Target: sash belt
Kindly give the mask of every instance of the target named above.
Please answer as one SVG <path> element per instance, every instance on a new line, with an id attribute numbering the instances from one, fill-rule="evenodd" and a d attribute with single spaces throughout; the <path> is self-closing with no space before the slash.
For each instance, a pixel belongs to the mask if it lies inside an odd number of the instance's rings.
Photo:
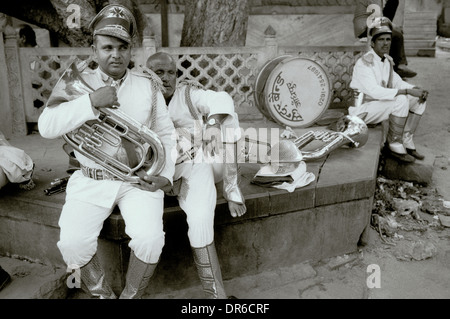
<path id="1" fill-rule="evenodd" d="M 81 166 L 81 170 L 84 176 L 87 177 L 97 180 L 115 180 L 119 181 L 120 179 L 103 169 L 90 168 L 85 166 Z"/>

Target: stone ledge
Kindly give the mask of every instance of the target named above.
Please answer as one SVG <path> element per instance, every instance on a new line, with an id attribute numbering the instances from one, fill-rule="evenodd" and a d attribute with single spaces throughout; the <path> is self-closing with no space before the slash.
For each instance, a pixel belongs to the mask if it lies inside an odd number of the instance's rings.
<path id="1" fill-rule="evenodd" d="M 5 288 L 0 291 L 0 299 L 66 299 L 68 290 L 66 283 L 67 274 L 65 269 L 57 268 L 14 258 L 0 257 L 0 263 L 3 269 L 9 273 L 12 280 Z"/>
<path id="2" fill-rule="evenodd" d="M 241 164 L 241 189 L 246 199 L 247 213 L 239 218 L 232 218 L 229 213 L 227 204 L 223 197 L 221 183 L 217 184 L 218 192 L 215 221 L 215 225 L 219 226 L 246 222 L 256 218 L 261 218 L 329 205 L 372 197 L 375 190 L 381 135 L 381 127 L 371 129 L 372 133 L 365 147 L 360 149 L 349 149 L 343 148 L 334 150 L 326 159 L 307 163 L 307 171 L 312 173 L 316 176 L 316 180 L 310 184 L 291 193 L 273 188 L 266 188 L 250 184 L 259 167 L 253 164 Z M 115 210 L 114 214 L 108 220 L 102 233 L 104 237 L 113 240 L 118 240 L 126 238 L 124 231 L 125 226 L 118 210 Z M 165 214 L 185 214 L 179 207 L 175 198 L 165 197 Z"/>
<path id="3" fill-rule="evenodd" d="M 372 199 L 364 199 L 288 213 L 250 220 L 246 222 L 215 226 L 215 239 L 224 280 L 229 280 L 237 277 L 256 274 L 269 270 L 277 269 L 308 261 L 319 261 L 325 258 L 355 252 L 360 237 L 370 222 Z M 183 216 L 179 214 L 170 220 L 164 220 L 167 226 L 166 241 L 158 267 L 146 292 L 150 295 L 173 291 L 190 287 L 199 283 L 188 240 L 186 235 L 187 225 Z M 115 283 L 114 288 L 120 290 L 116 277 L 111 276 L 108 279 Z M 105 263 L 111 263 L 111 259 L 105 259 Z"/>
<path id="4" fill-rule="evenodd" d="M 418 184 L 427 186 L 432 183 L 433 167 L 433 159 L 429 158 L 426 158 L 422 161 L 415 160 L 416 162 L 409 164 L 401 163 L 394 159 L 389 157 L 385 157 L 384 162 L 382 166 L 381 173 L 387 178 L 393 180 L 400 180 L 417 183 Z"/>
<path id="5" fill-rule="evenodd" d="M 317 260 L 355 251 L 361 235 L 369 224 L 376 179 L 381 139 L 381 127 L 370 129 L 369 141 L 363 148 L 357 149 L 340 148 L 333 151 L 325 159 L 307 163 L 307 171 L 316 175 L 316 181 L 291 193 L 273 188 L 263 188 L 250 183 L 259 166 L 252 164 L 242 164 L 242 190 L 245 196 L 248 213 L 242 217 L 234 219 L 229 214 L 226 202 L 223 198 L 219 186 L 215 220 L 215 237 L 225 279 L 308 260 Z M 43 190 L 50 180 L 37 172 L 35 190 L 25 192 L 13 187 L 7 187 L 0 197 L 0 254 L 12 254 L 54 265 L 65 267 L 56 245 L 59 238 L 58 220 L 65 197 L 65 193 L 48 196 L 44 195 Z M 165 197 L 164 225 L 166 234 L 166 242 L 150 293 L 160 292 L 198 284 L 187 234 L 186 216 L 180 209 L 175 198 Z M 108 277 L 118 291 L 123 284 L 129 254 L 128 239 L 120 212 L 116 210 L 105 222 L 99 241 L 98 252 L 107 269 Z"/>

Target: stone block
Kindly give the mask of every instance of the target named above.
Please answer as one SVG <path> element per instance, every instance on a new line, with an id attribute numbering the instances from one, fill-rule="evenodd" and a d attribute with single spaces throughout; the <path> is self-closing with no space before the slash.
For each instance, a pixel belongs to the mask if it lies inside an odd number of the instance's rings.
<path id="1" fill-rule="evenodd" d="M 405 181 L 412 182 L 423 185 L 429 185 L 432 181 L 433 169 L 433 165 L 428 163 L 425 161 L 421 162 L 417 161 L 414 163 L 408 164 L 402 163 L 392 158 L 386 158 L 384 164 L 382 168 L 382 174 L 387 178 L 393 180 L 401 180 Z"/>
<path id="2" fill-rule="evenodd" d="M 16 258 L 12 258 L 0 257 L 0 263 L 3 269 L 9 273 L 11 277 L 11 281 L 0 293 L 0 299 L 62 299 L 66 298 L 68 292 L 68 288 L 66 284 L 67 273 L 65 268 L 58 268 Z"/>

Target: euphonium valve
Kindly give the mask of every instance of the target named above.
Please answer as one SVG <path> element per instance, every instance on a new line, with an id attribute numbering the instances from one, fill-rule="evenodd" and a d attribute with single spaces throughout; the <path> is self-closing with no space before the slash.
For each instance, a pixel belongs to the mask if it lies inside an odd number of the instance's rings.
<path id="1" fill-rule="evenodd" d="M 165 166 L 165 150 L 158 135 L 145 125 L 135 120 L 119 109 L 102 108 L 98 119 L 87 122 L 77 129 L 63 136 L 64 140 L 78 152 L 100 165 L 108 172 L 123 181 L 138 183 L 139 177 L 135 174 L 143 169 L 147 175 L 158 175 Z M 64 73 L 54 88 L 58 90 L 59 95 L 55 95 L 53 102 L 49 100 L 49 104 L 59 102 L 69 101 L 94 91 L 82 78 L 77 67 L 77 61 L 74 61 Z M 136 153 L 138 163 L 132 166 L 117 155 L 117 151 L 121 148 L 124 142 L 130 143 Z M 86 62 L 81 62 L 83 69 L 87 66 Z"/>

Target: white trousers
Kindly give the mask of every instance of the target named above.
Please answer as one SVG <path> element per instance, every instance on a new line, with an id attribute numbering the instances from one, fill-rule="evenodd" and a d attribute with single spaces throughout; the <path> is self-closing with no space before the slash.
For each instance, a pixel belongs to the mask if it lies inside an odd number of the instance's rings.
<path id="1" fill-rule="evenodd" d="M 223 165 L 207 163 L 191 163 L 189 162 L 176 165 L 174 180 L 183 177 L 183 181 L 178 199 L 180 206 L 186 214 L 188 226 L 188 237 L 190 241 L 190 245 L 195 248 L 205 247 L 210 244 L 214 239 L 214 219 L 217 194 L 215 183 L 222 179 Z"/>
<path id="2" fill-rule="evenodd" d="M 99 206 L 71 197 L 67 200 L 63 207 L 59 222 L 61 230 L 60 239 L 57 244 L 67 265 L 74 265 L 81 267 L 87 264 L 97 251 L 97 241 L 104 222 L 112 211 L 113 207 L 117 204 L 125 221 L 125 232 L 130 238 L 129 246 L 138 259 L 146 263 L 154 263 L 158 262 L 164 243 L 164 236 L 162 215 L 163 215 L 163 194 L 161 190 L 154 192 L 143 191 L 136 188 L 127 183 L 122 183 L 118 192 L 113 206 L 109 208 Z"/>
<path id="3" fill-rule="evenodd" d="M 426 108 L 426 103 L 419 104 L 419 99 L 410 95 L 397 95 L 394 100 L 378 100 L 365 103 L 358 107 L 349 107 L 349 115 L 359 115 L 364 113 L 368 113 L 364 121 L 368 124 L 378 124 L 388 119 L 391 114 L 398 117 L 408 117 L 410 111 L 418 115 L 422 115 Z"/>

